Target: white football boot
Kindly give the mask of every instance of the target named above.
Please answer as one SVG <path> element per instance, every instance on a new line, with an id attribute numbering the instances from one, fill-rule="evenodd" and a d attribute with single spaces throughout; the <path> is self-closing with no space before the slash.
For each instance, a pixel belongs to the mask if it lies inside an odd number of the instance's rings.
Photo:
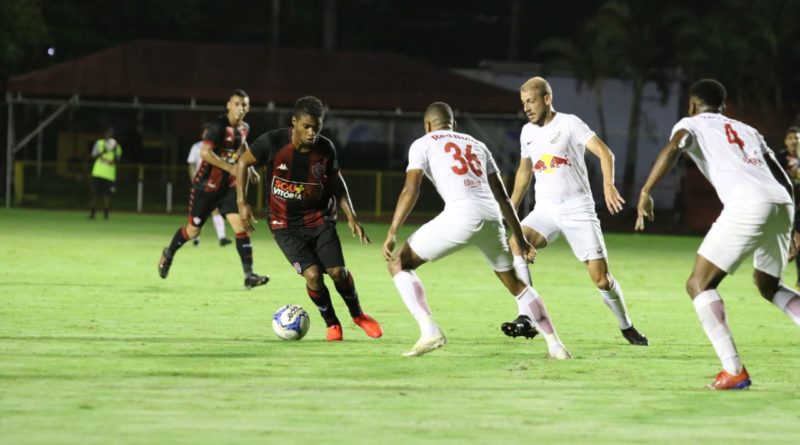
<path id="1" fill-rule="evenodd" d="M 420 337 L 420 338 L 409 352 L 404 353 L 403 356 L 409 357 L 420 356 L 440 348 L 444 346 L 447 342 L 447 340 L 441 330 L 437 329 L 436 333 L 430 336 Z"/>

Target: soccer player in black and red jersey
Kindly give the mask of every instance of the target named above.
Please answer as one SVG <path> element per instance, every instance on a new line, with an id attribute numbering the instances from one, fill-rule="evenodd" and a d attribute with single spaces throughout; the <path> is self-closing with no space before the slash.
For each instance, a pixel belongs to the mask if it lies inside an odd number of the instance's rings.
<path id="1" fill-rule="evenodd" d="M 243 119 L 249 110 L 249 98 L 243 90 L 235 90 L 227 102 L 227 113 L 219 116 L 210 122 L 200 150 L 201 164 L 193 178 L 189 209 L 188 223 L 177 230 L 169 246 L 163 250 L 158 267 L 160 278 L 166 278 L 176 252 L 184 243 L 198 237 L 207 218 L 216 209 L 226 218 L 235 233 L 237 250 L 244 270 L 244 284 L 247 289 L 266 284 L 270 279 L 266 276 L 260 276 L 253 272 L 253 260 L 251 240 L 239 217 L 236 201 L 236 188 L 237 178 L 241 178 L 240 182 L 247 182 L 247 170 L 237 177 L 236 162 L 246 144 L 249 126 Z"/>
<path id="2" fill-rule="evenodd" d="M 240 157 L 236 167 L 236 175 L 243 175 L 251 165 L 264 166 L 269 210 L 269 226 L 278 245 L 295 270 L 305 278 L 308 295 L 319 310 L 327 326 L 327 341 L 342 341 L 342 328 L 331 301 L 330 294 L 324 283 L 323 274 L 327 273 L 334 282 L 336 289 L 345 301 L 354 322 L 373 338 L 382 336 L 380 324 L 362 311 L 352 275 L 345 265 L 340 241 L 335 227 L 337 201 L 345 215 L 352 233 L 364 244 L 370 241 L 357 218 L 338 163 L 335 147 L 329 139 L 319 134 L 323 124 L 324 112 L 321 100 L 308 96 L 296 100 L 291 127 L 274 130 L 261 135 Z M 240 219 L 247 232 L 252 231 L 255 221 L 246 199 L 244 185 L 237 182 L 236 191 Z"/>

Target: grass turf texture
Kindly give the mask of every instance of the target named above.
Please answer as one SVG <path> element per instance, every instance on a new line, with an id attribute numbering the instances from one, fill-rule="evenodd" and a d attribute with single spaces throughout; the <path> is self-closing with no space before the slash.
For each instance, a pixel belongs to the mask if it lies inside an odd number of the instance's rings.
<path id="1" fill-rule="evenodd" d="M 339 224 L 346 256 L 366 311 L 383 323 L 384 337 L 373 341 L 350 322 L 344 305 L 328 281 L 344 330 L 345 342 L 326 343 L 324 325 L 305 293 L 304 286 L 275 245 L 263 220 L 253 238 L 256 271 L 272 277 L 269 285 L 245 292 L 235 246 L 220 248 L 209 229 L 197 248 L 187 244 L 177 255 L 168 279 L 161 281 L 156 272 L 157 257 L 184 217 L 113 214 L 111 221 L 87 221 L 85 213 L 3 209 L 0 218 L 0 443 L 30 444 L 219 443 L 484 443 L 798 443 L 800 418 L 800 331 L 786 316 L 756 295 L 748 263 L 720 286 L 738 347 L 755 383 L 745 392 L 714 392 L 703 389 L 721 367 L 683 290 L 700 238 L 607 234 L 611 268 L 623 288 L 634 323 L 652 340 L 649 348 L 629 346 L 620 335 L 613 317 L 562 240 L 541 251 L 533 271 L 536 288 L 543 296 L 561 337 L 575 358 L 569 361 L 546 360 L 544 340 L 511 339 L 501 335 L 499 324 L 516 316 L 516 306 L 475 248 L 420 268 L 433 312 L 450 340 L 445 348 L 422 358 L 401 358 L 417 339 L 418 331 L 387 274 L 379 251 L 386 225 L 366 225 L 374 244 L 360 247 Z M 311 331 L 301 342 L 283 342 L 272 334 L 269 321 L 274 310 L 287 303 L 299 303 L 312 314 Z M 794 283 L 794 270 L 789 270 L 786 282 Z"/>

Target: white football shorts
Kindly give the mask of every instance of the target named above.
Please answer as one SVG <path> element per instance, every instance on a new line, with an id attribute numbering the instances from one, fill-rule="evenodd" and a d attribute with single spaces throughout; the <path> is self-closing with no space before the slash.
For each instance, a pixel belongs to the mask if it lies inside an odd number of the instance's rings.
<path id="1" fill-rule="evenodd" d="M 478 220 L 466 218 L 462 215 L 452 211 L 445 210 L 435 218 L 423 225 L 409 237 L 408 242 L 412 250 L 421 258 L 427 261 L 434 261 L 444 257 L 468 245 L 478 247 L 495 272 L 503 272 L 513 269 L 513 259 L 507 242 L 505 228 L 500 220 Z"/>
<path id="2" fill-rule="evenodd" d="M 558 203 L 537 203 L 532 211 L 522 220 L 521 224 L 534 230 L 546 238 L 548 245 L 557 239 L 559 235 L 563 234 L 577 259 L 582 262 L 604 258 L 608 258 L 599 219 L 597 218 L 593 199 L 586 197 L 577 197 Z"/>
<path id="3" fill-rule="evenodd" d="M 725 206 L 705 237 L 697 253 L 727 273 L 733 274 L 741 263 L 748 255 L 753 254 L 753 264 L 754 268 L 779 279 L 787 263 L 790 244 L 794 210 L 792 204 L 758 203 L 750 203 L 742 201 Z"/>

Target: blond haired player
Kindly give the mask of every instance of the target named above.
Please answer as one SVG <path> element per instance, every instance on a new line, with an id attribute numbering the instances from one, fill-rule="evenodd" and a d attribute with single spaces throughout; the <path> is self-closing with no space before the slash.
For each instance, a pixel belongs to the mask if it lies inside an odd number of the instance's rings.
<path id="1" fill-rule="evenodd" d="M 511 200 L 516 209 L 529 188 L 532 176 L 535 176 L 535 208 L 521 222 L 526 240 L 539 250 L 563 234 L 577 259 L 585 264 L 591 279 L 598 289 L 604 302 L 616 317 L 622 335 L 630 344 L 646 346 L 650 343 L 633 325 L 628 314 L 621 286 L 609 273 L 606 247 L 589 185 L 584 153 L 588 150 L 600 159 L 606 204 L 611 215 L 619 212 L 624 202 L 614 185 L 614 156 L 606 144 L 577 116 L 556 111 L 552 106 L 553 92 L 548 82 L 540 77 L 533 77 L 520 86 L 520 97 L 525 112 L 530 122 L 524 125 L 520 136 L 521 156 Z M 501 328 L 506 335 L 532 337 L 537 334 L 526 317 L 521 313 L 516 320 L 502 324 Z M 516 271 L 528 284 L 531 280 L 527 264 L 519 254 L 517 243 L 512 238 L 511 243 Z"/>
<path id="2" fill-rule="evenodd" d="M 703 79 L 694 84 L 690 91 L 688 117 L 681 120 L 673 127 L 671 139 L 661 151 L 640 194 L 636 230 L 644 230 L 644 217 L 652 221 L 654 217 L 651 191 L 675 163 L 682 153 L 687 153 L 715 189 L 723 205 L 723 210 L 705 237 L 698 251 L 693 270 L 686 284 L 686 288 L 705 331 L 724 367 L 709 387 L 713 389 L 744 389 L 752 384 L 748 373 L 740 359 L 729 328 L 724 304 L 716 288 L 728 274 L 733 273 L 746 257 L 753 255 L 754 279 L 761 296 L 787 314 L 796 324 L 800 324 L 800 294 L 782 284 L 780 278 L 789 258 L 792 244 L 793 204 L 792 185 L 758 131 L 743 123 L 723 115 L 726 90 L 720 82 L 712 79 Z"/>
<path id="3" fill-rule="evenodd" d="M 434 261 L 468 245 L 474 245 L 481 251 L 501 281 L 516 298 L 519 311 L 529 317 L 547 339 L 549 356 L 558 359 L 571 358 L 557 335 L 541 298 L 536 291 L 517 277 L 513 265 L 502 222 L 504 217 L 514 236 L 522 238 L 522 230 L 508 197 L 491 154 L 484 144 L 467 134 L 454 131 L 455 122 L 451 108 L 443 102 L 435 102 L 428 107 L 423 118 L 426 134 L 411 145 L 404 187 L 400 194 L 388 233 L 383 246 L 383 254 L 396 287 L 409 310 L 419 324 L 420 338 L 406 356 L 419 356 L 444 346 L 446 338 L 432 317 L 424 287 L 414 271 L 428 261 Z M 423 174 L 431 180 L 445 203 L 445 211 L 419 228 L 395 254 L 396 234 L 416 203 Z M 520 244 L 520 250 L 525 261 L 532 261 L 536 250 L 523 239 Z"/>

